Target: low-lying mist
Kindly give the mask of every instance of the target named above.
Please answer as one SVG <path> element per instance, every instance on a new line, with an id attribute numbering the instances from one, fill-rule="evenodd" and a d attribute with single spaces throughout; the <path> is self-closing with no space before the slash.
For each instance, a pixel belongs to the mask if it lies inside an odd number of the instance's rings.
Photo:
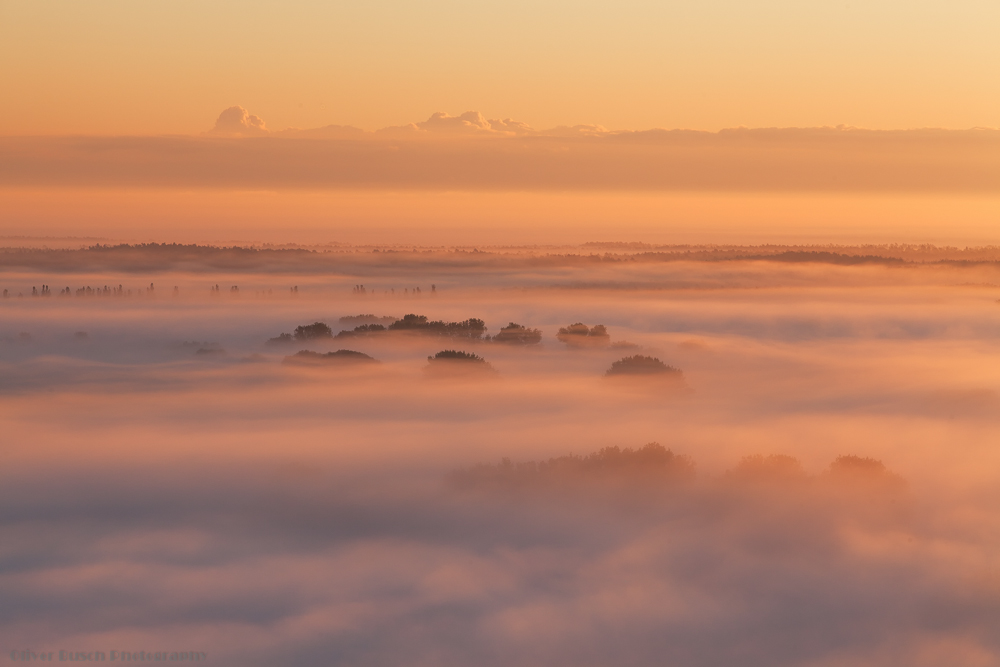
<path id="1" fill-rule="evenodd" d="M 0 416 L 3 426 L 0 489 L 0 644 L 16 660 L 49 652 L 204 652 L 212 665 L 381 665 L 994 665 L 999 663 L 998 614 L 1000 375 L 1000 271 L 986 249 L 970 262 L 925 248 L 921 260 L 885 249 L 834 253 L 873 259 L 847 262 L 816 255 L 769 260 L 756 248 L 735 257 L 636 258 L 636 252 L 503 250 L 373 253 L 370 249 L 322 258 L 234 267 L 191 258 L 124 266 L 41 254 L 0 266 Z"/>

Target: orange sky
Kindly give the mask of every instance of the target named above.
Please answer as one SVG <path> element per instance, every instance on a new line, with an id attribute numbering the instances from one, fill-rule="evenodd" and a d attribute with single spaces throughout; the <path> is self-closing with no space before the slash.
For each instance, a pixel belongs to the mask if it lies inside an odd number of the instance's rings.
<path id="1" fill-rule="evenodd" d="M 0 134 L 128 134 L 197 133 L 209 128 L 220 110 L 241 103 L 276 129 L 342 124 L 370 129 L 422 120 L 437 110 L 455 114 L 474 108 L 491 117 L 511 117 L 538 128 L 587 123 L 618 129 L 852 125 L 876 129 L 924 127 L 964 128 L 999 125 L 1000 6 L 992 0 L 881 0 L 808 3 L 792 0 L 673 2 L 635 0 L 616 3 L 511 0 L 500 5 L 443 0 L 366 2 L 173 2 L 4 0 L 0 5 Z"/>
<path id="2" fill-rule="evenodd" d="M 596 3 L 512 2 L 496 5 L 440 0 L 420 2 L 100 2 L 2 0 L 0 12 L 0 237 L 97 236 L 120 240 L 352 242 L 552 242 L 618 239 L 657 241 L 874 241 L 1000 243 L 1000 130 L 1000 116 L 1000 5 L 991 1 L 882 0 L 805 3 L 790 0 Z M 703 134 L 642 132 L 653 128 L 687 128 Z M 825 129 L 716 131 L 736 127 Z M 927 126 L 962 131 L 898 132 Z M 237 116 L 218 116 L 240 104 Z"/>
<path id="3" fill-rule="evenodd" d="M 657 243 L 928 243 L 959 246 L 1000 244 L 1000 197 L 941 194 L 844 193 L 468 192 L 402 191 L 280 191 L 71 188 L 0 189 L 0 207 L 4 221 L 0 246 L 25 245 L 75 246 L 119 241 L 233 244 L 257 243 L 370 243 L 436 245 L 458 244 L 581 243 L 592 241 L 641 241 Z M 78 241 L 60 242 L 37 237 L 76 237 Z"/>

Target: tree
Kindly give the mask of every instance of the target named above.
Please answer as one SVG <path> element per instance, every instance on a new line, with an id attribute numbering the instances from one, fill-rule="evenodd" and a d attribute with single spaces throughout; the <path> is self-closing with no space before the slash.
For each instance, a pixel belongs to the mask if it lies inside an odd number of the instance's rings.
<path id="1" fill-rule="evenodd" d="M 572 346 L 601 346 L 610 344 L 610 337 L 604 325 L 596 325 L 592 328 L 580 322 L 559 329 L 556 336 L 557 340 Z"/>
<path id="2" fill-rule="evenodd" d="M 310 325 L 301 325 L 295 328 L 293 336 L 296 341 L 303 341 L 322 338 L 333 338 L 333 333 L 330 327 L 324 323 L 320 322 L 316 322 Z"/>
<path id="3" fill-rule="evenodd" d="M 613 363 L 610 369 L 606 372 L 605 376 L 632 375 L 652 375 L 671 374 L 680 376 L 682 372 L 678 369 L 667 365 L 657 358 L 639 355 L 625 357 Z"/>
<path id="4" fill-rule="evenodd" d="M 502 328 L 498 333 L 493 336 L 491 340 L 495 342 L 508 344 L 523 345 L 536 344 L 540 342 L 542 337 L 542 332 L 538 329 L 528 328 L 516 323 L 510 322 L 507 326 Z"/>

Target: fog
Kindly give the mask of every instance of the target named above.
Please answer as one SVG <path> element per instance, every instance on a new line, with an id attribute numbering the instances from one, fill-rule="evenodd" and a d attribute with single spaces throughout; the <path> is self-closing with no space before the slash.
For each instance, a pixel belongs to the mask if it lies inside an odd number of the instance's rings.
<path id="1" fill-rule="evenodd" d="M 107 253 L 6 253 L 0 279 L 0 418 L 3 424 L 0 497 L 0 646 L 15 652 L 204 652 L 217 665 L 886 665 L 998 665 L 1000 421 L 1000 273 L 992 249 L 827 248 L 777 256 L 789 248 L 700 249 L 701 254 L 651 258 L 608 248 L 425 250 L 389 253 L 347 246 L 327 255 L 269 255 L 240 263 L 206 252 L 180 256 L 156 247 L 112 261 Z M 481 318 L 491 336 L 512 322 L 542 331 L 541 343 L 514 345 L 464 335 L 393 329 L 357 336 L 268 340 L 320 321 L 336 333 L 366 322 L 341 317 L 401 318 L 410 313 L 449 323 Z M 611 448 L 638 450 L 653 441 L 691 464 L 690 474 L 658 474 L 654 468 L 568 466 L 566 474 L 507 474 L 504 470 L 548 470 Z M 613 363 L 631 354 L 654 357 L 683 373 L 677 380 L 604 376 Z M 484 358 L 496 373 L 430 374 L 428 358 L 448 349 Z M 343 349 L 363 352 L 381 363 L 282 364 L 302 349 L 325 354 Z M 588 346 L 559 342 L 557 331 L 575 323 L 606 326 L 609 338 Z M 844 455 L 876 460 L 885 468 L 843 466 Z"/>

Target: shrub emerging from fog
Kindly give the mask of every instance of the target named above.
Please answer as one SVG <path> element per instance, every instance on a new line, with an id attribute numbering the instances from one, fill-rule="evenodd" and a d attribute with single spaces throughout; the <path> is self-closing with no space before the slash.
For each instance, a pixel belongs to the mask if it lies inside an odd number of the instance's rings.
<path id="1" fill-rule="evenodd" d="M 505 457 L 497 464 L 482 464 L 452 473 L 451 481 L 461 487 L 543 485 L 565 481 L 594 482 L 604 480 L 641 480 L 664 483 L 691 480 L 695 475 L 695 466 L 689 457 L 677 454 L 657 443 L 653 442 L 637 449 L 608 446 L 586 456 L 573 455 L 563 456 L 541 461 L 514 463 Z"/>
<path id="2" fill-rule="evenodd" d="M 640 355 L 636 355 L 623 358 L 613 363 L 609 370 L 604 374 L 608 376 L 673 376 L 680 377 L 682 373 L 679 369 L 667 365 L 657 358 Z"/>
<path id="3" fill-rule="evenodd" d="M 459 322 L 429 321 L 425 315 L 408 314 L 389 325 L 388 329 L 394 331 L 410 331 L 435 335 L 479 339 L 483 337 L 487 329 L 483 320 L 472 318 Z"/>
<path id="4" fill-rule="evenodd" d="M 482 357 L 473 353 L 456 350 L 444 350 L 427 357 L 429 364 L 427 369 L 431 374 L 445 376 L 468 375 L 493 375 L 497 372 L 494 367 Z"/>
<path id="5" fill-rule="evenodd" d="M 293 337 L 296 341 L 304 341 L 318 339 L 329 338 L 333 337 L 332 329 L 326 324 L 322 322 L 316 322 L 309 325 L 300 325 L 294 330 Z"/>
<path id="6" fill-rule="evenodd" d="M 331 327 L 322 322 L 316 322 L 309 325 L 300 325 L 295 329 L 293 334 L 285 333 L 281 333 L 277 337 L 271 338 L 265 342 L 269 345 L 281 345 L 312 340 L 333 338 Z"/>
<path id="7" fill-rule="evenodd" d="M 387 331 L 386 327 L 380 324 L 364 324 L 356 327 L 352 330 L 341 330 L 334 338 L 346 338 L 364 336 L 381 333 Z"/>
<path id="8" fill-rule="evenodd" d="M 331 365 L 345 365 L 375 363 L 380 363 L 375 358 L 361 352 L 345 349 L 341 349 L 334 352 L 321 353 L 305 350 L 300 351 L 294 355 L 285 357 L 283 363 L 289 365 L 304 365 L 308 366 Z"/>
<path id="9" fill-rule="evenodd" d="M 269 345 L 281 345 L 293 343 L 294 341 L 292 334 L 288 333 L 281 333 L 276 337 L 270 338 L 265 342 Z"/>
<path id="10" fill-rule="evenodd" d="M 472 353 L 454 350 L 443 350 L 432 356 L 428 356 L 428 361 L 433 363 L 439 361 L 467 363 L 485 365 L 490 365 L 483 357 Z"/>
<path id="11" fill-rule="evenodd" d="M 610 335 L 604 325 L 596 325 L 590 328 L 585 324 L 579 322 L 559 329 L 556 336 L 556 339 L 571 346 L 602 346 L 610 344 Z"/>
<path id="12" fill-rule="evenodd" d="M 505 327 L 504 327 L 490 339 L 494 342 L 515 345 L 527 345 L 540 343 L 542 336 L 540 329 L 529 328 L 513 322 L 511 322 Z"/>

